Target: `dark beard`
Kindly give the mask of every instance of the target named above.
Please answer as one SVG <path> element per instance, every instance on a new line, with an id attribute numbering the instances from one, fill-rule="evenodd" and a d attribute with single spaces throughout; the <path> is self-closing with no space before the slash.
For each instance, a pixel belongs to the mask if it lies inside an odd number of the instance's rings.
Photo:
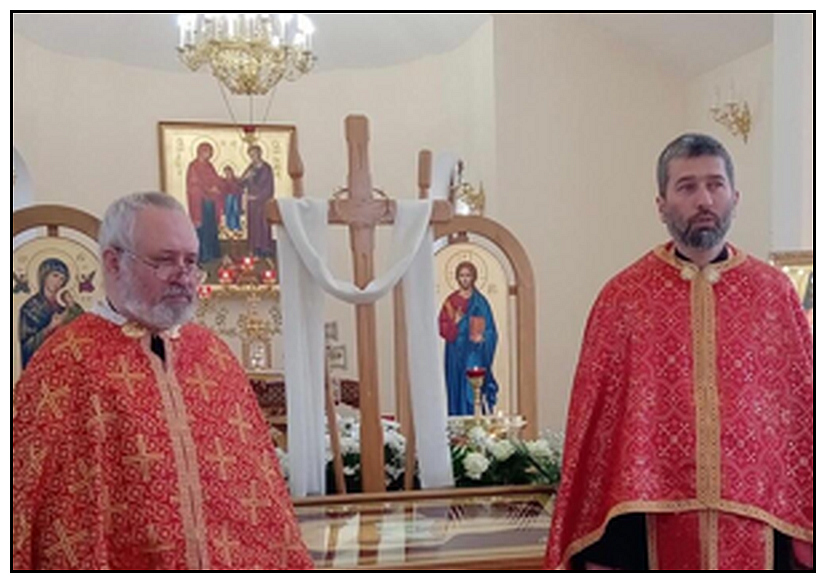
<path id="1" fill-rule="evenodd" d="M 713 225 L 706 225 L 695 227 L 693 223 L 699 216 L 694 217 L 686 224 L 674 220 L 669 216 L 666 221 L 667 228 L 672 237 L 687 247 L 703 250 L 712 249 L 723 241 L 731 225 L 732 213 L 730 209 L 720 217 L 715 216 Z"/>

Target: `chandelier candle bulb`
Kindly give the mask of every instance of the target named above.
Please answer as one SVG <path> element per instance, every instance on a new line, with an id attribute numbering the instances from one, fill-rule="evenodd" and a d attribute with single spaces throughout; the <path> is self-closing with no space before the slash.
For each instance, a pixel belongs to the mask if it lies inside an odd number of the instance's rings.
<path id="1" fill-rule="evenodd" d="M 239 13 L 227 14 L 214 13 L 195 15 L 180 15 L 178 19 L 179 33 L 179 56 L 186 66 L 195 71 L 207 63 L 214 77 L 234 95 L 266 95 L 282 78 L 293 82 L 311 70 L 316 59 L 311 50 L 314 27 L 307 15 L 290 13 L 285 14 Z"/>

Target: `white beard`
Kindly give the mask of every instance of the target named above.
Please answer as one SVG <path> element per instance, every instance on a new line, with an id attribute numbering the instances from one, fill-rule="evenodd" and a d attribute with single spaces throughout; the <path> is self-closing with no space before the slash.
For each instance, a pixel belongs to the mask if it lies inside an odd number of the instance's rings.
<path id="1" fill-rule="evenodd" d="M 140 285 L 136 280 L 131 271 L 127 267 L 124 271 L 124 278 L 120 281 L 123 287 L 124 311 L 140 323 L 157 330 L 165 330 L 184 324 L 193 318 L 196 306 L 196 295 L 192 293 L 192 301 L 184 305 L 165 303 L 163 296 L 160 302 L 155 305 L 149 305 L 140 295 L 139 291 Z M 169 283 L 167 287 L 167 293 L 179 291 L 184 287 L 179 284 Z"/>

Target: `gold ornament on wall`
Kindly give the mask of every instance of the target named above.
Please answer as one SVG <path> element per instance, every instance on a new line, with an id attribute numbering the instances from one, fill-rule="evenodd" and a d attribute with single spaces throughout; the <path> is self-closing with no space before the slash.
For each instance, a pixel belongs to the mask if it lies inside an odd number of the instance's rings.
<path id="1" fill-rule="evenodd" d="M 241 343 L 241 362 L 246 370 L 252 372 L 270 371 L 273 367 L 273 337 L 281 332 L 280 294 L 277 285 L 250 284 L 246 285 L 233 284 L 216 286 L 202 285 L 199 289 L 199 303 L 195 319 L 201 324 L 209 328 L 225 340 L 236 339 Z M 230 310 L 230 305 L 237 305 L 240 301 L 240 315 L 236 309 Z M 234 324 L 230 321 L 230 313 L 238 314 Z"/>
<path id="2" fill-rule="evenodd" d="M 715 104 L 709 108 L 709 112 L 713 120 L 727 129 L 733 136 L 742 138 L 744 143 L 747 143 L 752 124 L 752 115 L 748 102 L 744 99 L 738 99 L 733 97 L 734 93 L 734 89 L 732 84 L 731 95 L 733 96 L 721 104 L 718 89 Z"/>
<path id="3" fill-rule="evenodd" d="M 463 160 L 458 160 L 451 182 L 450 191 L 450 199 L 453 204 L 455 213 L 459 215 L 484 216 L 485 200 L 485 194 L 483 184 L 479 182 L 479 188 L 475 189 L 469 182 L 464 181 L 463 177 L 464 165 Z"/>

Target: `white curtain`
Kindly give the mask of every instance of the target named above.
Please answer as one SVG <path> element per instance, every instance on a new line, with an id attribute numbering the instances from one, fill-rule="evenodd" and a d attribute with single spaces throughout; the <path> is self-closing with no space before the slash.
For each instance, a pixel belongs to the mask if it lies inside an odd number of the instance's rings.
<path id="1" fill-rule="evenodd" d="M 424 488 L 451 486 L 453 479 L 447 433 L 447 408 L 444 378 L 439 366 L 432 246 L 433 234 L 429 224 L 432 206 L 431 200 L 398 201 L 387 270 L 361 290 L 349 281 L 336 280 L 326 263 L 328 201 L 308 198 L 296 199 L 277 199 L 283 222 L 277 230 L 283 320 L 285 379 L 287 389 L 288 437 L 290 452 L 290 490 L 295 497 L 323 493 L 325 472 L 324 407 L 324 291 L 348 303 L 373 303 L 391 290 L 403 278 L 408 336 L 408 356 L 410 364 L 412 410 L 415 428 L 421 483 Z"/>

